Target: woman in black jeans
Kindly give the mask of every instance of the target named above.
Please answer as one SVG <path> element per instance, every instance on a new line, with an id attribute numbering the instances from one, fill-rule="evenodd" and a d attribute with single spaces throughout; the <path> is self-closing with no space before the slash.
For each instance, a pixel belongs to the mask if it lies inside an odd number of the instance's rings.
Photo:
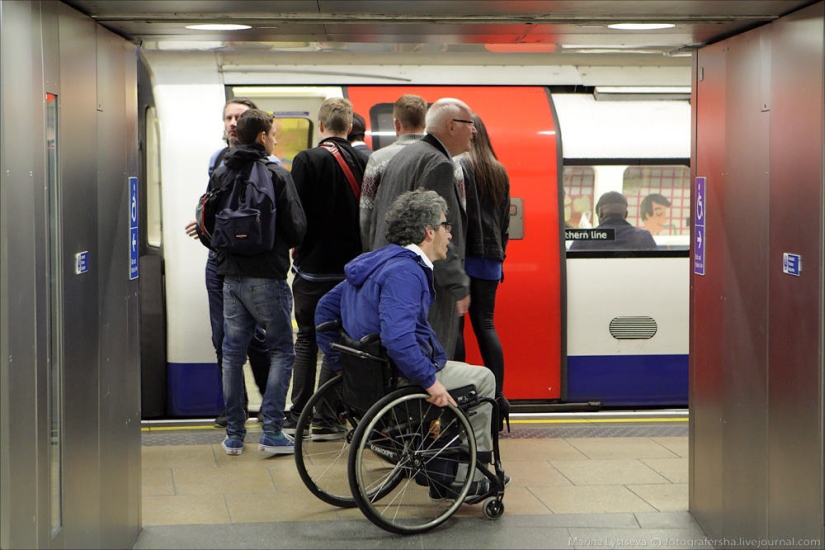
<path id="1" fill-rule="evenodd" d="M 502 419 L 498 430 L 503 429 L 503 420 L 507 418 L 509 430 L 509 403 L 503 394 L 504 362 L 502 347 L 493 321 L 496 295 L 499 282 L 503 280 L 503 263 L 509 236 L 510 185 L 506 169 L 497 159 L 482 121 L 477 115 L 473 115 L 477 134 L 473 141 L 473 147 L 461 160 L 464 173 L 467 198 L 468 225 L 465 270 L 471 281 L 471 301 L 469 312 L 471 322 L 485 366 L 493 372 L 496 380 L 496 395 Z"/>

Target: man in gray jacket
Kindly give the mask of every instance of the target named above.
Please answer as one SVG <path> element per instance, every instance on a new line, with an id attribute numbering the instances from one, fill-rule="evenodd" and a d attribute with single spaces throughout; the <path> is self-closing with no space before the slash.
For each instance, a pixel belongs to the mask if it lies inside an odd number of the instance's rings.
<path id="1" fill-rule="evenodd" d="M 424 137 L 427 108 L 427 102 L 419 96 L 411 94 L 405 94 L 395 102 L 393 110 L 393 120 L 397 137 L 396 141 L 389 145 L 374 151 L 370 157 L 365 170 L 362 184 L 360 202 L 360 216 L 361 240 L 365 252 L 372 250 L 371 246 L 374 239 L 377 225 L 383 231 L 386 226 L 384 220 L 376 220 L 373 215 L 374 201 L 384 173 L 389 162 L 394 156 L 406 146 L 419 140 Z"/>
<path id="2" fill-rule="evenodd" d="M 428 318 L 448 357 L 453 358 L 458 337 L 459 319 L 469 308 L 469 279 L 463 269 L 466 234 L 466 199 L 463 182 L 456 179 L 453 157 L 469 151 L 476 132 L 472 118 L 472 110 L 461 100 L 442 97 L 431 106 L 426 117 L 426 137 L 405 147 L 392 158 L 386 168 L 376 195 L 372 220 L 376 226 L 370 249 L 374 250 L 387 244 L 383 227 L 386 214 L 397 197 L 403 193 L 420 187 L 433 190 L 445 199 L 451 217 L 448 221 L 453 227 L 452 238 L 446 259 L 435 264 L 434 272 L 436 297 Z"/>

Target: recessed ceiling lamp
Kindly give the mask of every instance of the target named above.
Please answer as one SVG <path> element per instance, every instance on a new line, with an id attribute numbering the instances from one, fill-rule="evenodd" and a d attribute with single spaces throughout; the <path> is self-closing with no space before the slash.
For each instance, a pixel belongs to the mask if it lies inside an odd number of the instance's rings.
<path id="1" fill-rule="evenodd" d="M 663 23 L 620 23 L 618 24 L 614 24 L 608 25 L 608 28 L 619 30 L 660 30 L 675 27 L 675 24 Z"/>
<path id="2" fill-rule="evenodd" d="M 234 24 L 195 24 L 193 25 L 187 25 L 185 28 L 192 30 L 219 31 L 225 31 L 244 30 L 252 28 L 248 25 Z"/>

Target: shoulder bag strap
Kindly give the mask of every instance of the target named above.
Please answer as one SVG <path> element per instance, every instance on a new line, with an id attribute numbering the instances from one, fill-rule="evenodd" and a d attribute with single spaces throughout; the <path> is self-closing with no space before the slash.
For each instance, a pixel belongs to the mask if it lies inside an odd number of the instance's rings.
<path id="1" fill-rule="evenodd" d="M 330 142 L 325 142 L 320 145 L 333 155 L 344 173 L 354 194 L 357 201 L 360 199 L 361 190 L 349 166 L 344 159 L 336 145 Z"/>

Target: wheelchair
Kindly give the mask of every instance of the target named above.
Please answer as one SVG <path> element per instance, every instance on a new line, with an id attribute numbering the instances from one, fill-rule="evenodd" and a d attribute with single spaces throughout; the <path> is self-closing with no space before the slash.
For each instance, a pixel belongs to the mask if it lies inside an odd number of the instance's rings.
<path id="1" fill-rule="evenodd" d="M 396 534 L 415 534 L 430 530 L 444 523 L 464 504 L 482 504 L 483 515 L 489 519 L 498 519 L 504 512 L 503 502 L 505 479 L 499 456 L 497 403 L 492 399 L 479 397 L 471 385 L 450 392 L 458 406 L 438 407 L 427 402 L 429 395 L 417 385 L 399 386 L 396 371 L 376 335 L 369 335 L 360 340 L 353 340 L 337 325 L 319 326 L 317 330 L 339 330 L 340 340 L 332 345 L 341 355 L 342 372 L 322 385 L 308 402 L 298 421 L 295 434 L 295 460 L 300 477 L 309 490 L 324 502 L 343 508 L 357 507 L 375 525 Z M 492 456 L 480 457 L 469 418 L 479 406 L 493 406 L 492 439 Z M 492 471 L 486 462 L 493 461 Z"/>

